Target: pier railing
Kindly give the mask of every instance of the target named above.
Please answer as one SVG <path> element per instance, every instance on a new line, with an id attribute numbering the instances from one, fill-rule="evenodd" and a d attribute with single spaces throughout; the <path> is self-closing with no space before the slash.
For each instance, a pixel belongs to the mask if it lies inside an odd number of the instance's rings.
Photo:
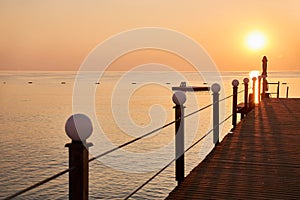
<path id="1" fill-rule="evenodd" d="M 92 134 L 92 124 L 89 118 L 82 114 L 77 114 L 73 115 L 67 120 L 66 127 L 66 134 L 72 139 L 71 143 L 65 144 L 69 149 L 69 168 L 64 170 L 29 187 L 19 191 L 4 199 L 11 199 L 25 193 L 49 182 L 69 172 L 69 199 L 73 200 L 88 199 L 88 175 L 89 163 L 97 159 L 138 141 L 163 129 L 174 124 L 175 126 L 175 157 L 166 165 L 141 185 L 129 194 L 125 199 L 130 198 L 142 188 L 150 182 L 162 172 L 175 162 L 175 175 L 177 183 L 180 184 L 184 179 L 184 164 L 184 155 L 210 134 L 213 133 L 213 144 L 218 145 L 220 138 L 220 126 L 232 117 L 232 130 L 237 126 L 237 114 L 240 113 L 242 118 L 253 108 L 248 97 L 248 86 L 249 78 L 244 78 L 244 90 L 238 91 L 239 80 L 232 80 L 233 94 L 219 100 L 220 85 L 216 83 L 212 85 L 212 103 L 190 113 L 184 116 L 184 104 L 186 100 L 186 96 L 184 92 L 177 91 L 173 95 L 172 99 L 175 105 L 175 120 L 168 123 L 136 138 L 89 159 L 88 158 L 88 148 L 93 145 L 85 140 Z M 213 125 L 211 129 L 187 148 L 184 147 L 184 123 L 185 119 L 210 107 L 213 109 Z M 219 108 L 220 102 L 228 100 L 228 99 L 232 98 L 232 113 L 224 119 L 220 119 Z M 244 104 L 238 104 L 237 100 L 238 94 L 244 92 Z M 81 127 L 77 127 L 78 124 L 83 126 Z M 79 130 L 84 131 L 79 133 Z"/>
<path id="2" fill-rule="evenodd" d="M 263 63 L 263 69 L 262 76 L 252 78 L 252 94 L 248 93 L 249 89 L 248 87 L 249 81 L 248 77 L 243 79 L 244 89 L 238 92 L 239 80 L 232 80 L 232 94 L 219 100 L 219 93 L 221 89 L 220 85 L 215 83 L 211 86 L 212 96 L 212 103 L 190 113 L 186 115 L 184 113 L 186 97 L 185 93 L 178 91 L 174 93 L 172 99 L 174 103 L 175 116 L 174 120 L 162 126 L 111 149 L 89 159 L 88 156 L 88 150 L 93 144 L 85 140 L 91 135 L 93 127 L 89 118 L 82 114 L 77 114 L 73 115 L 68 119 L 65 127 L 67 135 L 72 139 L 71 143 L 65 144 L 69 149 L 69 168 L 59 172 L 31 186 L 17 192 L 4 199 L 11 199 L 25 193 L 49 182 L 69 172 L 69 199 L 74 200 L 88 200 L 89 182 L 88 178 L 89 170 L 89 163 L 95 160 L 134 143 L 174 124 L 175 128 L 175 154 L 174 159 L 170 160 L 167 164 L 137 188 L 128 194 L 125 199 L 130 198 L 146 185 L 154 179 L 175 162 L 175 179 L 179 185 L 184 180 L 185 162 L 185 154 L 198 144 L 211 133 L 213 134 L 213 145 L 218 145 L 220 138 L 220 125 L 232 118 L 232 127 L 231 131 L 234 130 L 237 124 L 237 114 L 241 114 L 241 119 L 263 99 L 269 97 L 268 88 L 268 84 L 277 84 L 277 98 L 279 98 L 279 90 L 280 82 L 276 83 L 268 83 L 266 79 L 267 75 L 267 59 L 265 56 L 262 61 Z M 213 124 L 211 129 L 199 138 L 187 148 L 184 147 L 185 130 L 184 126 L 186 118 L 205 110 L 212 107 L 213 120 Z M 220 119 L 220 102 L 228 100 L 232 98 L 232 110 L 231 114 L 223 119 Z M 238 104 L 238 94 L 244 93 L 244 102 Z M 258 91 L 256 91 L 256 80 L 258 84 Z M 288 95 L 288 87 L 287 89 L 287 97 Z"/>
<path id="3" fill-rule="evenodd" d="M 269 82 L 268 85 L 276 85 L 277 87 L 277 88 L 276 92 L 269 92 L 269 93 L 272 97 L 272 94 L 276 95 L 276 98 L 279 98 L 280 88 L 280 81 L 276 82 Z"/>

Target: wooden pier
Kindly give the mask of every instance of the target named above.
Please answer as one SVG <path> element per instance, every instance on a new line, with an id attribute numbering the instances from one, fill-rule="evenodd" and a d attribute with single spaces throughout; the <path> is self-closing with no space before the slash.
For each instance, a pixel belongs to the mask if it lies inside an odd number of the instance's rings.
<path id="1" fill-rule="evenodd" d="M 170 193 L 167 199 L 300 199 L 300 99 L 264 99 L 260 104 L 255 107 L 237 126 L 232 134 L 228 134 L 204 160 Z"/>

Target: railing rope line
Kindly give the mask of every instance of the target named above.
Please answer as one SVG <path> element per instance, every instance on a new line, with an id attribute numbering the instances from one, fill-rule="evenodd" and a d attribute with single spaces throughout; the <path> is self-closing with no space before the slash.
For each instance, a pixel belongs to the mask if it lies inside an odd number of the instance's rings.
<path id="1" fill-rule="evenodd" d="M 218 126 L 219 126 L 225 122 L 232 117 L 232 114 L 230 115 L 223 120 L 217 125 L 211 129 L 204 135 L 194 143 L 188 148 L 186 149 L 185 153 L 187 152 L 201 141 L 213 131 L 213 129 L 217 127 Z"/>
<path id="2" fill-rule="evenodd" d="M 229 95 L 229 96 L 223 98 L 218 101 L 214 102 L 203 107 L 184 116 L 184 118 L 186 118 L 190 117 L 190 116 L 202 111 L 210 107 L 219 102 L 221 102 L 232 97 L 233 97 L 233 95 Z M 241 91 L 237 93 L 245 92 L 244 91 L 244 90 Z"/>
<path id="3" fill-rule="evenodd" d="M 212 103 L 210 104 L 209 104 L 199 109 L 184 116 L 184 119 L 189 117 L 193 115 L 206 109 L 212 106 L 214 104 Z"/>
<path id="4" fill-rule="evenodd" d="M 135 194 L 146 185 L 150 182 L 161 173 L 173 163 L 176 161 L 176 158 L 175 158 L 172 160 L 165 166 L 160 170 L 157 172 L 145 182 L 131 193 L 125 198 L 125 200 L 129 199 L 131 197 Z M 214 128 L 217 128 L 215 127 L 211 128 L 213 129 L 211 129 L 204 135 L 195 142 L 188 148 L 183 152 L 186 153 L 200 142 L 213 131 Z M 218 126 L 219 126 L 225 122 L 232 117 L 232 114 L 231 114 L 219 123 Z"/>
<path id="5" fill-rule="evenodd" d="M 176 158 L 174 158 L 174 159 L 169 162 L 169 163 L 156 173 L 150 178 L 135 190 L 131 193 L 125 198 L 126 200 L 133 196 L 135 194 L 146 185 L 150 182 L 162 172 L 167 168 L 174 162 L 176 161 Z"/>
<path id="6" fill-rule="evenodd" d="M 38 187 L 59 177 L 75 169 L 74 166 L 73 168 L 69 168 L 58 173 L 39 182 L 24 189 L 17 192 L 16 193 L 5 198 L 4 200 L 9 200 L 18 196 L 22 194 Z"/>
<path id="7" fill-rule="evenodd" d="M 102 153 L 97 156 L 93 157 L 94 158 L 89 159 L 89 162 L 95 161 L 94 160 L 104 156 L 115 151 L 128 145 L 133 143 L 150 135 L 171 125 L 175 123 L 177 121 L 175 120 L 173 121 L 168 123 L 162 126 L 147 133 L 130 141 L 129 141 L 118 146 L 107 151 Z"/>
<path id="8" fill-rule="evenodd" d="M 175 120 L 164 125 L 145 134 L 132 140 L 125 143 L 107 151 L 102 153 L 97 156 L 93 157 L 94 158 L 89 159 L 89 162 L 91 162 L 94 160 L 104 156 L 108 154 L 126 146 L 137 141 L 146 137 L 152 134 L 169 126 L 173 124 L 177 121 L 181 120 L 180 116 L 177 120 Z M 187 118 L 210 107 L 215 103 L 217 103 L 218 102 L 214 102 L 212 103 L 207 105 L 195 111 L 184 116 L 183 119 Z M 219 102 L 223 101 L 233 96 L 234 95 L 230 95 L 218 101 Z"/>
<path id="9" fill-rule="evenodd" d="M 246 91 L 244 90 L 242 90 L 238 92 L 236 93 L 238 94 Z"/>

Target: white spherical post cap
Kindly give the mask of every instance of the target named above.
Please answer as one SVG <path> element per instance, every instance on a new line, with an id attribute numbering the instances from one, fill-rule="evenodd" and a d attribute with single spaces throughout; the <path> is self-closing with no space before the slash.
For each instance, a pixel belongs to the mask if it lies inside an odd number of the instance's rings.
<path id="1" fill-rule="evenodd" d="M 183 105 L 186 101 L 186 96 L 184 92 L 181 92 L 179 91 L 174 93 L 172 98 L 173 102 L 177 105 Z"/>
<path id="2" fill-rule="evenodd" d="M 219 84 L 218 83 L 214 83 L 211 87 L 211 89 L 214 93 L 218 93 L 220 90 L 221 89 Z"/>
<path id="3" fill-rule="evenodd" d="M 244 78 L 243 80 L 244 84 L 248 84 L 249 82 L 249 78 Z"/>
<path id="4" fill-rule="evenodd" d="M 85 115 L 83 114 L 75 114 L 71 116 L 70 116 L 67 121 L 65 125 L 65 131 L 69 138 L 75 141 L 84 141 L 92 134 L 93 128 L 91 120 Z"/>
<path id="5" fill-rule="evenodd" d="M 239 81 L 236 79 L 235 78 L 232 82 L 232 84 L 235 88 L 236 87 L 239 85 Z"/>

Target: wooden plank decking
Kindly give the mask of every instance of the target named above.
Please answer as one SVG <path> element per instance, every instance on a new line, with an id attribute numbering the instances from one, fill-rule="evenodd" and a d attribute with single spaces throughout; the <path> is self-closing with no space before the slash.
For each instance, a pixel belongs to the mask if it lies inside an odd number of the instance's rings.
<path id="1" fill-rule="evenodd" d="M 233 134 L 227 135 L 224 139 L 185 179 L 180 186 L 177 186 L 169 195 L 166 199 L 300 199 L 300 99 L 265 99 L 262 103 L 249 113 L 247 117 L 240 123 L 237 126 Z"/>

